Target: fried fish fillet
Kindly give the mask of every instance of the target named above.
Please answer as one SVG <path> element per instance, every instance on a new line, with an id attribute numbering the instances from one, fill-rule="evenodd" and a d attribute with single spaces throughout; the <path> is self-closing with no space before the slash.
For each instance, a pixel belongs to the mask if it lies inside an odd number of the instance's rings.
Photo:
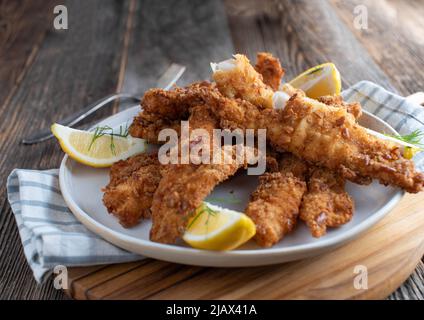
<path id="1" fill-rule="evenodd" d="M 269 53 L 265 52 L 259 52 L 257 55 L 257 59 L 255 69 L 258 73 L 262 75 L 264 83 L 269 86 L 272 90 L 277 91 L 280 86 L 282 78 L 284 75 L 285 71 L 282 67 L 278 58 L 276 58 Z"/>
<path id="2" fill-rule="evenodd" d="M 361 105 L 357 102 L 348 103 L 344 101 L 341 95 L 328 95 L 326 96 L 322 96 L 317 99 L 318 101 L 327 105 L 342 108 L 344 109 L 355 117 L 355 119 L 359 119 L 362 114 L 362 110 Z M 292 96 L 296 94 L 300 97 L 305 97 L 306 95 L 302 90 L 294 88 L 294 87 L 287 83 L 283 84 L 281 89 L 290 96 Z"/>
<path id="3" fill-rule="evenodd" d="M 231 176 L 244 164 L 236 156 L 237 147 L 221 147 L 213 143 L 213 129 L 217 128 L 219 123 L 209 108 L 200 105 L 190 108 L 189 126 L 191 135 L 181 142 L 181 146 L 189 144 L 191 148 L 198 147 L 201 143 L 200 154 L 190 154 L 194 156 L 199 156 L 199 160 L 203 160 L 204 146 L 208 150 L 206 163 L 201 161 L 197 165 L 193 159 L 187 164 L 168 165 L 168 169 L 161 179 L 153 198 L 152 207 L 152 227 L 150 233 L 150 237 L 152 241 L 164 243 L 174 243 L 183 233 L 190 217 L 216 185 Z M 211 139 L 202 140 L 204 135 L 195 136 L 199 128 Z M 216 163 L 216 152 L 221 161 Z"/>
<path id="4" fill-rule="evenodd" d="M 158 186 L 163 174 L 169 167 L 160 163 L 157 153 L 149 155 L 143 154 L 132 157 L 126 160 L 117 162 L 111 167 L 109 184 L 103 189 L 104 193 L 103 201 L 109 212 L 116 216 L 124 227 L 132 227 L 139 223 L 141 219 L 150 217 L 150 208 L 152 204 L 153 196 Z M 191 113 L 189 118 L 190 130 L 198 129 L 202 129 L 212 136 L 212 130 L 218 126 L 218 122 L 209 109 L 203 106 L 193 106 L 190 111 Z M 207 150 L 208 154 L 212 152 L 209 140 L 202 141 L 203 135 L 193 135 L 193 140 L 186 141 L 192 148 L 195 144 L 200 152 L 196 155 L 202 158 L 202 151 Z M 162 122 L 156 124 L 158 132 L 163 129 L 171 129 Z M 173 127 L 180 133 L 180 123 Z M 205 143 L 204 147 L 198 146 Z M 157 136 L 154 136 L 154 140 L 157 140 Z"/>
<path id="5" fill-rule="evenodd" d="M 159 162 L 156 154 L 141 154 L 116 163 L 111 167 L 110 176 L 110 182 L 103 190 L 104 194 L 103 198 L 103 202 L 109 212 L 117 217 L 121 225 L 127 228 L 137 225 L 141 219 L 150 217 L 150 209 L 154 193 L 165 169 Z"/>
<path id="6" fill-rule="evenodd" d="M 267 139 L 271 146 L 280 152 L 288 151 L 313 164 L 327 168 L 354 182 L 361 183 L 368 182 L 370 178 L 378 179 L 382 184 L 398 186 L 409 192 L 418 192 L 423 189 L 424 181 L 424 174 L 416 171 L 413 162 L 402 157 L 401 151 L 397 145 L 389 141 L 380 139 L 367 133 L 365 129 L 357 123 L 355 117 L 344 108 L 325 104 L 298 94 L 294 94 L 287 103 L 284 109 L 276 109 L 258 107 L 245 100 L 225 98 L 215 87 L 205 85 L 190 91 L 202 105 L 207 105 L 220 120 L 220 127 L 232 129 L 267 129 Z M 158 91 L 156 97 L 160 100 L 169 93 Z M 174 104 L 173 98 L 170 93 L 167 97 L 169 107 Z M 189 112 L 190 107 L 186 104 L 184 108 L 178 106 L 178 110 L 185 110 Z M 158 101 L 151 102 L 154 106 Z"/>
<path id="7" fill-rule="evenodd" d="M 314 237 L 320 237 L 326 233 L 327 227 L 338 227 L 350 221 L 354 211 L 354 203 L 352 199 L 345 190 L 345 180 L 341 177 L 324 168 L 318 168 L 313 168 L 308 181 L 308 192 L 304 195 L 300 211 L 300 218 L 305 221 L 311 232 Z"/>
<path id="8" fill-rule="evenodd" d="M 332 96 L 323 96 L 317 99 L 319 101 L 327 105 L 342 108 L 346 110 L 349 113 L 353 115 L 355 119 L 359 119 L 360 118 L 362 114 L 362 110 L 361 105 L 357 102 L 350 103 L 346 103 L 340 95 L 336 95 Z"/>
<path id="9" fill-rule="evenodd" d="M 227 97 L 232 99 L 236 99 L 240 98 L 260 107 L 269 108 L 273 108 L 273 97 L 274 93 L 271 87 L 267 86 L 263 81 L 262 75 L 256 71 L 250 63 L 247 57 L 243 55 L 237 54 L 233 56 L 235 58 L 223 62 L 216 65 L 216 69 L 213 75 L 213 77 L 220 92 Z"/>
<path id="10" fill-rule="evenodd" d="M 254 222 L 256 226 L 256 232 L 255 239 L 258 244 L 263 247 L 269 247 L 277 243 L 287 234 L 292 231 L 296 224 L 302 197 L 306 190 L 305 175 L 307 171 L 307 167 L 306 163 L 287 153 L 280 163 L 280 170 L 276 172 L 267 172 L 259 178 L 259 186 L 252 195 L 245 212 Z"/>
<path id="11" fill-rule="evenodd" d="M 262 109 L 246 101 L 227 98 L 215 92 L 209 92 L 206 99 L 209 106 L 221 120 L 221 127 L 232 129 L 267 129 L 267 141 L 278 151 L 288 151 L 301 158 L 313 164 L 327 168 L 340 174 L 344 177 L 355 182 L 363 181 L 363 177 L 378 179 L 382 184 L 398 186 L 409 192 L 414 193 L 422 191 L 424 183 L 424 174 L 416 171 L 413 161 L 403 158 L 399 147 L 390 141 L 380 139 L 367 133 L 365 129 L 357 123 L 355 117 L 344 108 L 324 104 L 316 100 L 294 94 L 283 109 Z"/>
<path id="12" fill-rule="evenodd" d="M 306 222 L 313 236 L 318 237 L 324 235 L 327 227 L 337 227 L 350 221 L 354 211 L 354 204 L 353 200 L 345 190 L 345 179 L 338 174 L 327 169 L 321 168 L 308 164 L 294 156 L 289 156 L 291 165 L 283 165 L 287 170 L 292 171 L 294 175 L 304 181 L 305 176 L 307 176 L 308 189 L 303 196 L 301 204 L 300 218 Z M 348 103 L 344 102 L 341 96 L 324 96 L 317 99 L 322 103 L 345 109 L 357 119 L 361 116 L 362 112 L 361 107 L 359 103 Z M 268 63 L 262 62 L 267 68 L 262 67 L 258 68 L 257 62 L 256 69 L 264 76 L 264 82 L 269 85 L 267 82 L 270 77 L 266 74 L 274 74 L 276 84 L 280 68 L 278 61 L 274 61 L 274 63 Z M 297 90 L 288 84 L 285 84 L 282 89 L 291 96 L 297 93 L 304 96 L 304 94 L 301 90 Z M 260 219 L 261 223 L 270 223 L 273 227 L 276 224 L 266 219 Z M 260 60 L 258 54 L 258 62 L 267 59 L 272 59 L 267 56 Z"/>
<path id="13" fill-rule="evenodd" d="M 235 159 L 236 147 L 230 148 L 222 148 L 221 160 L 225 157 L 231 161 L 223 161 L 217 164 L 213 163 L 196 165 L 192 164 L 184 164 L 172 165 L 163 177 L 154 195 L 152 206 L 152 227 L 150 233 L 150 239 L 156 242 L 172 244 L 184 233 L 188 220 L 194 213 L 197 207 L 199 207 L 216 185 L 235 174 L 235 172 L 245 164 Z"/>
<path id="14" fill-rule="evenodd" d="M 161 130 L 165 128 L 170 128 L 179 131 L 181 120 L 188 120 L 191 107 L 198 106 L 204 104 L 201 92 L 212 90 L 216 90 L 215 86 L 207 82 L 195 83 L 183 88 L 178 87 L 173 90 L 153 89 L 148 90 L 143 97 L 141 103 L 142 111 L 134 119 L 129 129 L 129 133 L 134 137 L 146 139 L 150 143 L 158 143 L 158 135 Z"/>

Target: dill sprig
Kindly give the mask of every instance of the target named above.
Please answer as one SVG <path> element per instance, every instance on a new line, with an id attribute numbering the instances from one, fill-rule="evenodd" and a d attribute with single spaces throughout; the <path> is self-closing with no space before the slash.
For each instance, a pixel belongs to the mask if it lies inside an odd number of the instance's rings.
<path id="1" fill-rule="evenodd" d="M 421 131 L 417 129 L 418 130 L 414 130 L 412 133 L 404 135 L 387 135 L 389 136 L 404 142 L 409 143 L 414 145 L 418 148 L 422 150 L 424 146 L 424 145 L 421 141 L 424 137 L 424 132 Z"/>
<path id="2" fill-rule="evenodd" d="M 90 150 L 94 143 L 101 137 L 106 135 L 110 136 L 110 148 L 113 155 L 116 155 L 116 150 L 114 142 L 114 137 L 121 137 L 125 138 L 129 135 L 129 131 L 128 124 L 124 126 L 120 125 L 119 130 L 119 132 L 114 132 L 113 128 L 109 126 L 98 126 L 94 128 L 94 132 L 93 137 L 88 148 L 88 150 Z"/>
<path id="3" fill-rule="evenodd" d="M 206 221 L 206 225 L 208 224 L 210 216 L 217 216 L 215 215 L 219 212 L 214 210 L 209 207 L 204 203 L 203 203 L 201 209 L 191 221 L 187 227 L 188 230 L 197 220 L 198 220 L 201 215 L 205 213 L 208 214 L 207 220 Z"/>

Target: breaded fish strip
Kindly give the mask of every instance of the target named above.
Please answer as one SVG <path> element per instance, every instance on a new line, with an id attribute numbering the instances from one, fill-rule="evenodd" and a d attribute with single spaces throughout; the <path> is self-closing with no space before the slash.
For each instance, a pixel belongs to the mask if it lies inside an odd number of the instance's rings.
<path id="1" fill-rule="evenodd" d="M 348 113 L 352 114 L 355 118 L 355 119 L 359 119 L 360 118 L 362 114 L 362 110 L 361 106 L 358 102 L 348 103 L 342 100 L 344 99 L 339 95 L 334 95 L 336 96 L 323 96 L 318 98 L 318 102 L 319 101 L 327 105 L 341 108 L 345 109 Z"/>
<path id="2" fill-rule="evenodd" d="M 308 191 L 305 192 L 301 203 L 301 218 L 305 220 L 310 229 L 313 236 L 319 236 L 324 233 L 327 226 L 336 227 L 348 222 L 351 218 L 353 214 L 353 200 L 347 193 L 344 188 L 345 184 L 345 179 L 338 174 L 327 169 L 319 168 L 308 164 L 293 155 L 282 158 L 286 160 L 280 166 L 287 172 L 291 172 L 300 180 L 305 182 L 305 174 L 308 182 Z M 326 104 L 346 109 L 349 113 L 353 114 L 355 118 L 359 118 L 361 114 L 361 106 L 357 103 L 348 104 L 344 102 L 340 96 L 325 96 L 317 99 Z M 271 226 L 267 229 L 260 227 L 256 228 L 262 230 L 271 230 L 264 233 L 264 239 L 271 234 L 277 234 L 272 232 L 278 226 L 273 219 L 259 213 L 268 211 L 264 208 L 262 211 L 260 207 L 267 207 L 271 205 L 266 202 L 256 210 L 259 214 L 258 224 L 262 225 Z M 288 84 L 285 84 L 282 89 L 290 95 L 298 94 L 304 96 L 303 92 L 294 88 Z M 278 73 L 278 64 L 270 65 L 270 73 Z M 258 241 L 260 245 L 265 241 Z M 291 226 L 290 220 L 287 220 Z M 296 221 L 293 217 L 292 220 Z"/>
<path id="3" fill-rule="evenodd" d="M 103 201 L 108 211 L 118 217 L 121 224 L 125 227 L 131 227 L 139 223 L 141 219 L 150 217 L 150 208 L 152 204 L 153 195 L 158 186 L 163 174 L 169 167 L 160 163 L 157 154 L 148 155 L 146 154 L 141 154 L 116 163 L 111 167 L 110 174 L 110 183 L 104 189 L 104 194 Z M 212 130 L 218 126 L 218 121 L 205 106 L 196 106 L 191 108 L 191 114 L 189 120 L 191 130 L 198 128 L 202 128 L 212 135 Z M 187 142 L 192 145 L 204 142 L 197 140 Z M 159 131 L 169 127 L 161 123 L 164 127 L 158 127 Z M 179 133 L 180 129 L 179 125 L 174 127 Z M 157 139 L 156 135 L 153 139 Z M 205 142 L 209 144 L 209 140 Z"/>
<path id="4" fill-rule="evenodd" d="M 273 108 L 273 97 L 274 93 L 272 89 L 264 83 L 262 75 L 256 71 L 250 63 L 247 57 L 243 55 L 235 54 L 234 58 L 218 64 L 216 65 L 217 69 L 213 74 L 213 78 L 220 92 L 227 97 L 232 98 L 239 98 L 248 101 L 257 106 L 267 108 Z"/>
<path id="5" fill-rule="evenodd" d="M 153 224 L 150 233 L 150 239 L 156 242 L 172 244 L 184 233 L 188 220 L 194 213 L 197 207 L 201 205 L 203 201 L 214 188 L 218 184 L 236 173 L 237 170 L 245 164 L 234 159 L 236 149 L 233 147 L 229 149 L 229 158 L 234 160 L 217 164 L 213 163 L 196 165 L 192 164 L 185 164 L 171 165 L 169 169 L 163 177 L 154 195 L 152 206 L 152 220 Z M 225 152 L 223 147 L 221 156 L 224 157 Z"/>
<path id="6" fill-rule="evenodd" d="M 318 101 L 330 106 L 342 108 L 346 110 L 356 118 L 354 119 L 359 119 L 362 114 L 362 110 L 361 105 L 357 102 L 348 103 L 343 100 L 342 96 L 338 95 L 329 95 L 325 96 L 322 96 L 317 99 Z M 287 83 L 282 85 L 282 90 L 290 96 L 297 94 L 300 97 L 305 97 L 306 95 L 302 90 L 294 88 L 294 87 Z"/>
<path id="7" fill-rule="evenodd" d="M 263 247 L 270 247 L 278 242 L 295 227 L 303 194 L 306 192 L 305 174 L 307 170 L 307 165 L 302 161 L 291 155 L 286 154 L 280 164 L 280 171 L 266 173 L 259 178 L 259 185 L 255 192 L 251 195 L 251 199 L 245 211 L 245 212 L 254 222 L 256 226 L 256 232 L 255 239 L 258 244 Z"/>
<path id="8" fill-rule="evenodd" d="M 150 217 L 150 209 L 154 193 L 156 190 L 165 168 L 161 166 L 157 158 L 157 154 L 141 154 L 118 162 L 113 165 L 110 172 L 110 183 L 102 190 L 104 191 L 103 202 L 109 212 L 117 217 L 121 225 L 127 228 L 137 225 L 141 219 Z"/>
<path id="9" fill-rule="evenodd" d="M 326 105 L 318 101 L 294 94 L 287 103 L 285 109 L 262 109 L 246 101 L 230 99 L 214 92 L 209 92 L 207 99 L 208 106 L 220 117 L 222 127 L 227 128 L 256 129 L 267 128 L 267 141 L 279 151 L 288 151 L 299 157 L 316 165 L 325 167 L 339 173 L 344 177 L 353 181 L 358 181 L 358 178 L 367 177 L 378 179 L 382 184 L 398 186 L 409 192 L 415 193 L 423 190 L 424 180 L 424 174 L 416 171 L 413 161 L 403 158 L 397 145 L 389 141 L 380 139 L 367 133 L 365 129 L 355 121 L 355 117 L 343 108 Z"/>
<path id="10" fill-rule="evenodd" d="M 284 75 L 285 71 L 282 67 L 278 58 L 276 58 L 269 53 L 265 52 L 259 52 L 257 55 L 257 59 L 255 67 L 255 70 L 263 76 L 263 82 L 271 88 L 272 90 L 277 91 L 280 86 L 282 78 Z"/>
<path id="11" fill-rule="evenodd" d="M 151 89 L 146 92 L 141 102 L 142 111 L 134 119 L 129 129 L 131 136 L 145 139 L 150 143 L 158 143 L 157 139 L 159 131 L 165 128 L 170 128 L 179 131 L 180 120 L 187 120 L 190 114 L 190 108 L 204 104 L 202 97 L 201 92 L 212 90 L 216 90 L 215 86 L 207 82 L 201 82 L 192 84 L 184 88 L 178 87 L 172 90 L 155 89 Z"/>
<path id="12" fill-rule="evenodd" d="M 338 227 L 350 221 L 354 211 L 354 203 L 352 199 L 345 190 L 345 180 L 339 176 L 326 169 L 316 167 L 312 168 L 308 183 L 308 192 L 304 195 L 300 211 L 300 218 L 305 221 L 311 232 L 314 237 L 320 237 L 326 233 L 327 227 Z"/>

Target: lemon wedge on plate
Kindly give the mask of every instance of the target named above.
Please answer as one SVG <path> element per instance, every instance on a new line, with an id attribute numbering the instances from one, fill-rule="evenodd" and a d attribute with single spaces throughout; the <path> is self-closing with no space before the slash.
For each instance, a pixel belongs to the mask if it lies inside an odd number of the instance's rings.
<path id="1" fill-rule="evenodd" d="M 255 225 L 249 217 L 242 213 L 207 203 L 203 203 L 189 221 L 184 235 L 183 240 L 195 248 L 210 250 L 218 250 L 222 251 L 235 249 L 246 242 L 255 235 L 256 231 Z"/>
<path id="2" fill-rule="evenodd" d="M 333 63 L 326 63 L 314 67 L 304 72 L 288 83 L 296 88 L 300 89 L 304 91 L 308 97 L 315 99 L 322 96 L 329 95 L 336 95 L 340 94 L 341 90 L 341 81 L 340 74 L 336 67 Z"/>
<path id="3" fill-rule="evenodd" d="M 58 140 L 63 151 L 76 161 L 94 167 L 107 167 L 120 160 L 125 159 L 136 154 L 144 152 L 146 148 L 145 140 L 132 137 L 126 133 L 122 133 L 122 128 L 120 134 L 114 133 L 112 136 L 113 129 L 108 127 L 97 128 L 93 131 L 84 131 L 71 128 L 56 123 L 51 126 L 52 132 Z"/>

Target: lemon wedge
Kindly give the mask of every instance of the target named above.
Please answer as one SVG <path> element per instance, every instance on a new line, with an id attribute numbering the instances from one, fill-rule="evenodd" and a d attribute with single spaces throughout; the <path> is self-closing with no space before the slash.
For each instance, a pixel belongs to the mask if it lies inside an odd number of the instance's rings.
<path id="1" fill-rule="evenodd" d="M 218 250 L 222 251 L 235 249 L 246 242 L 255 235 L 256 231 L 255 225 L 249 217 L 242 213 L 207 203 L 203 203 L 197 210 L 188 223 L 183 239 L 194 248 L 210 250 Z"/>
<path id="2" fill-rule="evenodd" d="M 404 148 L 403 155 L 406 159 L 411 160 L 416 154 L 420 152 L 420 149 L 416 147 L 410 147 L 408 146 Z"/>
<path id="3" fill-rule="evenodd" d="M 133 155 L 144 152 L 146 148 L 145 140 L 132 137 L 128 135 L 126 137 L 122 136 L 113 136 L 109 134 L 99 135 L 99 131 L 85 131 L 75 129 L 55 123 L 51 127 L 51 131 L 58 140 L 63 151 L 76 161 L 94 167 L 107 167 L 120 160 L 125 159 Z M 111 130 L 107 132 L 113 132 Z"/>
<path id="4" fill-rule="evenodd" d="M 333 63 L 326 63 L 314 67 L 304 72 L 288 83 L 296 88 L 300 89 L 304 91 L 308 97 L 315 99 L 322 96 L 329 95 L 336 95 L 340 94 L 341 90 L 341 81 L 340 74 L 336 67 Z"/>

